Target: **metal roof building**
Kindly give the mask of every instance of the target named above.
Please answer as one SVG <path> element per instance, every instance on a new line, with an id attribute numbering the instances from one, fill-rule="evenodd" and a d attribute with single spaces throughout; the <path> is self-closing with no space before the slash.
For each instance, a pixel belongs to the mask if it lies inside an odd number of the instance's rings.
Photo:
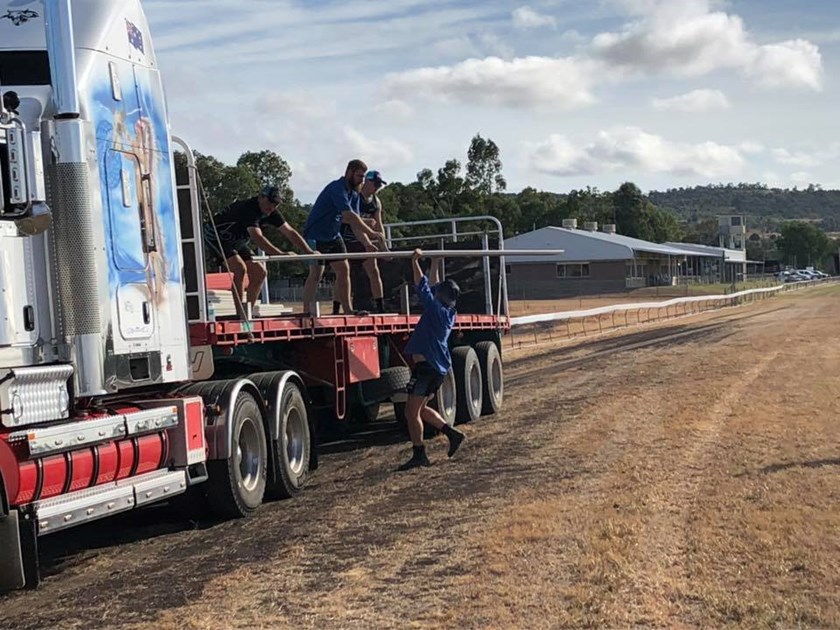
<path id="1" fill-rule="evenodd" d="M 547 227 L 505 239 L 505 249 L 563 249 L 565 254 L 559 259 L 538 256 L 513 258 L 507 263 L 508 282 L 512 299 L 552 299 L 584 294 L 623 292 L 629 289 L 651 286 L 671 285 L 683 282 L 712 282 L 729 281 L 744 272 L 746 257 L 743 251 L 679 243 L 655 243 L 614 233 L 614 226 L 605 226 L 605 231 L 598 231 L 596 223 L 586 223 L 584 229 L 577 229 L 575 221 L 568 221 L 566 227 Z"/>

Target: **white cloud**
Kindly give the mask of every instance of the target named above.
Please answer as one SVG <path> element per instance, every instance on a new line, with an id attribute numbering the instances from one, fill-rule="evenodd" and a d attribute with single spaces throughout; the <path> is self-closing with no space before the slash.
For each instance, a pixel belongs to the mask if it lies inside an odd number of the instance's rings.
<path id="1" fill-rule="evenodd" d="M 764 152 L 765 148 L 761 143 L 750 141 L 746 141 L 739 144 L 737 148 L 744 154 L 759 154 Z"/>
<path id="2" fill-rule="evenodd" d="M 379 113 L 394 119 L 405 120 L 412 118 L 415 114 L 414 108 L 405 101 L 398 99 L 391 99 L 377 105 L 375 109 L 377 113 Z"/>
<path id="3" fill-rule="evenodd" d="M 597 71 L 597 64 L 590 61 L 573 58 L 524 57 L 507 61 L 496 57 L 489 57 L 484 59 L 469 59 L 456 65 L 419 69 L 389 76 L 385 84 L 386 93 L 394 97 L 407 93 L 447 102 L 565 110 L 580 107 L 595 102 L 592 90 Z"/>
<path id="4" fill-rule="evenodd" d="M 260 96 L 255 103 L 255 108 L 258 113 L 274 116 L 283 115 L 307 119 L 314 119 L 335 117 L 336 111 L 336 103 L 318 96 L 310 92 L 299 90 L 292 91 L 278 91 L 268 92 Z"/>
<path id="5" fill-rule="evenodd" d="M 354 157 L 360 157 L 372 168 L 386 170 L 382 165 L 395 166 L 403 166 L 413 161 L 413 152 L 407 145 L 393 138 L 387 138 L 371 137 L 351 127 L 345 127 L 342 132 L 346 146 Z"/>
<path id="6" fill-rule="evenodd" d="M 703 112 L 719 109 L 728 109 L 730 106 L 728 99 L 721 91 L 708 89 L 698 89 L 685 94 L 673 97 L 661 99 L 655 98 L 652 102 L 654 108 L 660 111 L 674 111 L 694 113 Z"/>
<path id="7" fill-rule="evenodd" d="M 741 17 L 711 10 L 708 1 L 694 0 L 679 3 L 662 0 L 633 1 L 622 3 L 641 16 L 618 32 L 601 33 L 593 39 L 593 52 L 613 66 L 627 71 L 644 73 L 669 72 L 679 76 L 698 76 L 722 69 L 738 69 L 758 84 L 767 87 L 802 87 L 820 91 L 822 85 L 823 68 L 819 49 L 808 41 L 796 40 L 761 45 L 746 31 Z"/>
<path id="8" fill-rule="evenodd" d="M 802 168 L 810 168 L 820 165 L 822 161 L 818 156 L 802 152 L 792 152 L 783 148 L 776 148 L 771 151 L 771 155 L 777 163 Z"/>
<path id="9" fill-rule="evenodd" d="M 710 142 L 691 144 L 672 142 L 634 127 L 623 127 L 599 132 L 594 140 L 588 144 L 573 142 L 561 135 L 553 134 L 545 141 L 528 147 L 530 151 L 529 160 L 531 167 L 541 172 L 560 176 L 593 175 L 606 171 L 629 170 L 646 173 L 665 173 L 676 176 L 714 177 L 723 176 L 732 177 L 743 167 L 744 161 L 737 148 Z"/>
<path id="10" fill-rule="evenodd" d="M 527 29 L 547 27 L 554 29 L 556 26 L 556 20 L 552 16 L 539 13 L 528 6 L 523 6 L 516 9 L 512 12 L 513 26 L 518 29 Z"/>

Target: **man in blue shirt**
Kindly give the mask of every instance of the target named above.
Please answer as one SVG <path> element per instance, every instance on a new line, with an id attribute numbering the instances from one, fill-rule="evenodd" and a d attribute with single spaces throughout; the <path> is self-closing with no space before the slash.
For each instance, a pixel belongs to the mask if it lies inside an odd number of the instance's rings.
<path id="1" fill-rule="evenodd" d="M 360 160 L 353 160 L 348 163 L 344 176 L 328 184 L 318 196 L 308 216 L 304 230 L 304 235 L 310 247 L 322 253 L 346 253 L 347 249 L 341 235 L 342 224 L 348 224 L 357 236 L 365 236 L 373 241 L 380 241 L 380 234 L 366 224 L 361 218 L 359 212 L 360 192 L 367 169 L 366 164 Z M 350 268 L 347 260 L 334 260 L 331 265 L 336 277 L 335 295 L 347 314 L 353 312 L 350 290 Z M 325 261 L 318 261 L 311 265 L 304 289 L 304 310 L 313 315 L 317 312 L 315 306 L 315 298 L 318 286 L 324 271 Z"/>
<path id="2" fill-rule="evenodd" d="M 465 438 L 463 433 L 449 426 L 437 412 L 428 406 L 428 402 L 441 386 L 452 365 L 448 344 L 448 340 L 456 318 L 455 306 L 460 290 L 454 280 L 446 280 L 430 288 L 429 280 L 423 273 L 419 262 L 423 255 L 421 250 L 416 249 L 412 258 L 412 269 L 417 292 L 424 309 L 423 313 L 405 348 L 405 353 L 411 355 L 414 367 L 408 386 L 408 398 L 406 409 L 407 426 L 413 447 L 412 457 L 397 469 L 402 471 L 431 465 L 425 451 L 423 440 L 423 422 L 445 433 L 449 441 L 449 457 L 453 456 Z"/>

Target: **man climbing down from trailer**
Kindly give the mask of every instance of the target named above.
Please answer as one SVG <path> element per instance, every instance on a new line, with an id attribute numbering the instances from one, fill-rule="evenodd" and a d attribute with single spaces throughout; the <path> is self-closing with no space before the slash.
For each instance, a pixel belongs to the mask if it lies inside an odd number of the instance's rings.
<path id="1" fill-rule="evenodd" d="M 255 245 L 270 255 L 293 255 L 278 248 L 269 241 L 261 230 L 263 225 L 274 225 L 294 245 L 305 253 L 310 254 L 316 253 L 298 232 L 287 222 L 278 209 L 281 199 L 280 189 L 275 186 L 265 186 L 257 196 L 231 204 L 214 217 L 213 222 L 205 225 L 205 241 L 213 254 L 226 262 L 227 269 L 233 274 L 232 292 L 238 317 L 248 319 L 247 303 L 254 315 L 259 315 L 255 307 L 267 274 L 264 264 L 253 261 L 251 245 Z M 246 274 L 248 278 L 247 298 L 243 304 L 243 287 Z"/>
<path id="2" fill-rule="evenodd" d="M 378 251 L 387 249 L 382 217 L 382 205 L 376 193 L 387 183 L 382 180 L 380 172 L 373 170 L 367 172 L 360 193 L 359 215 L 366 224 L 380 234 L 380 241 L 376 245 L 364 234 L 357 236 L 352 226 L 346 223 L 343 224 L 341 234 L 348 252 L 359 253 Z M 371 291 L 376 307 L 376 312 L 384 314 L 384 290 L 376 258 L 372 258 L 363 261 L 363 267 L 369 279 Z M 333 304 L 333 315 L 339 315 L 341 303 L 336 292 Z"/>
<path id="3" fill-rule="evenodd" d="M 417 248 L 412 259 L 413 277 L 424 311 L 404 351 L 413 357 L 414 367 L 407 389 L 408 396 L 406 411 L 407 426 L 413 447 L 412 457 L 397 469 L 403 471 L 431 465 L 425 451 L 423 440 L 423 422 L 443 432 L 449 442 L 448 457 L 453 456 L 466 437 L 462 432 L 449 426 L 437 412 L 428 406 L 428 402 L 441 386 L 452 364 L 448 344 L 448 340 L 456 318 L 456 303 L 460 290 L 454 280 L 445 280 L 431 288 L 428 278 L 423 273 L 419 263 L 424 253 Z"/>
<path id="4" fill-rule="evenodd" d="M 347 224 L 352 227 L 357 237 L 364 236 L 372 241 L 379 242 L 381 238 L 380 234 L 364 222 L 359 215 L 360 198 L 359 194 L 368 168 L 362 160 L 353 160 L 348 163 L 344 176 L 328 184 L 318 196 L 309 214 L 304 230 L 304 235 L 311 247 L 322 253 L 341 254 L 348 252 L 341 234 L 342 225 Z M 349 264 L 346 259 L 332 261 L 331 266 L 336 276 L 336 296 L 347 314 L 353 313 L 350 291 L 350 281 Z M 304 309 L 312 315 L 316 314 L 316 293 L 326 262 L 322 260 L 311 264 L 304 289 Z"/>

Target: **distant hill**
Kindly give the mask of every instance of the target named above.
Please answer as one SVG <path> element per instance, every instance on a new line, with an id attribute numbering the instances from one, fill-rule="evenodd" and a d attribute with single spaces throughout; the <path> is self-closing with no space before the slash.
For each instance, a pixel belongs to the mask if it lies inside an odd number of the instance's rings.
<path id="1" fill-rule="evenodd" d="M 828 232 L 840 231 L 840 190 L 823 190 L 813 185 L 803 190 L 770 188 L 762 184 L 743 184 L 711 185 L 672 189 L 662 192 L 653 190 L 649 194 L 649 200 L 661 209 L 671 211 L 682 220 L 695 222 L 721 214 L 743 214 L 748 216 L 747 224 L 750 229 L 774 230 L 783 220 L 817 220 L 821 228 Z"/>

